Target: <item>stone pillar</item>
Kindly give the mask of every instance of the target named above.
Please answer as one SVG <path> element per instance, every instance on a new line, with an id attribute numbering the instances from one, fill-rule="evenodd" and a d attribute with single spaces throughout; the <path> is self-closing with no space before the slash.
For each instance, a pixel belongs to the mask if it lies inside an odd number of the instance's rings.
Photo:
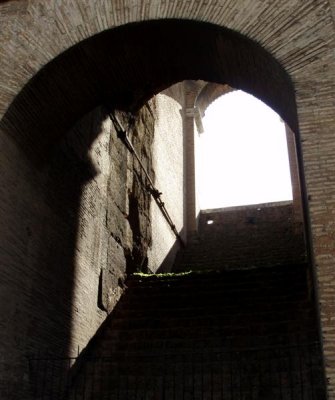
<path id="1" fill-rule="evenodd" d="M 288 154 L 290 169 L 291 180 L 293 201 L 293 206 L 294 222 L 300 225 L 303 221 L 302 198 L 301 192 L 301 188 L 299 176 L 299 168 L 296 147 L 295 133 L 285 124 L 287 144 Z"/>
<path id="2" fill-rule="evenodd" d="M 185 95 L 184 107 L 183 111 L 184 117 L 185 153 L 186 164 L 185 166 L 186 174 L 186 220 L 187 238 L 197 232 L 197 216 L 196 193 L 195 161 L 195 114 L 196 110 L 194 106 L 195 100 L 198 93 L 198 88 L 195 82 L 191 81 L 185 81 L 184 85 Z"/>
<path id="3" fill-rule="evenodd" d="M 191 235 L 197 231 L 196 214 L 196 201 L 195 178 L 195 160 L 194 121 L 194 116 L 186 108 L 184 118 L 184 127 L 186 139 L 186 220 L 187 232 L 188 236 Z"/>

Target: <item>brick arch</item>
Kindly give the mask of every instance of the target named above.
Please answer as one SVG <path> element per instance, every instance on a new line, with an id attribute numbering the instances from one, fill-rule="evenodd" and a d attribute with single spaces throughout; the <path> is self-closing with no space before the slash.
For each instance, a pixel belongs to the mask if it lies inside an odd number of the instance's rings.
<path id="1" fill-rule="evenodd" d="M 204 87 L 200 91 L 195 100 L 195 107 L 197 107 L 202 117 L 204 116 L 207 109 L 212 103 L 220 97 L 235 90 L 235 88 L 233 88 L 227 84 L 210 83 L 205 83 Z"/>
<path id="2" fill-rule="evenodd" d="M 40 161 L 64 133 L 81 116 L 99 104 L 105 104 L 112 108 L 131 111 L 137 109 L 156 93 L 176 82 L 187 79 L 199 79 L 222 84 L 227 84 L 253 94 L 278 112 L 293 130 L 297 131 L 297 119 L 293 84 L 282 66 L 265 50 L 257 43 L 234 31 L 208 23 L 187 20 L 167 19 L 133 23 L 105 31 L 75 45 L 51 61 L 34 76 L 16 97 L 7 111 L 2 121 L 2 125 L 7 131 L 35 160 Z"/>

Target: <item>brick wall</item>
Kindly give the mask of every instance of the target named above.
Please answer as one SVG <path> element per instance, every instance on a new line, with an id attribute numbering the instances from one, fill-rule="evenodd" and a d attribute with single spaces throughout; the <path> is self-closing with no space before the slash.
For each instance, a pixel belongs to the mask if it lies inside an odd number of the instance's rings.
<path id="1" fill-rule="evenodd" d="M 171 87 L 155 97 L 156 107 L 155 132 L 153 147 L 153 165 L 155 173 L 155 186 L 162 194 L 161 198 L 180 236 L 185 239 L 184 220 L 185 205 L 184 168 L 185 160 L 183 148 L 184 144 L 184 138 L 182 108 L 184 100 L 183 83 L 179 83 Z M 148 266 L 150 271 L 157 272 L 169 271 L 173 264 L 176 253 L 180 247 L 180 243 L 158 207 L 155 201 L 151 201 L 151 208 L 152 234 L 152 245 L 149 251 L 148 258 L 149 262 Z"/>
<path id="2" fill-rule="evenodd" d="M 1 135 L 1 164 L 5 171 L 2 175 L 0 188 L 1 196 L 0 216 L 3 226 L 0 233 L 0 355 L 0 397 L 4 399 L 29 398 L 27 356 L 40 354 L 58 356 L 75 354 L 85 346 L 114 306 L 123 291 L 125 275 L 146 263 L 148 246 L 151 242 L 150 197 L 146 190 L 144 177 L 137 164 L 117 135 L 104 109 L 97 108 L 80 120 L 54 149 L 47 164 L 41 169 L 35 168 L 6 136 Z M 151 151 L 154 123 L 154 105 L 152 101 L 133 117 L 130 137 L 149 172 L 153 176 Z M 124 123 L 128 122 L 128 115 L 118 113 Z"/>
<path id="3" fill-rule="evenodd" d="M 0 70 L 0 111 L 2 116 L 22 88 L 41 68 L 71 46 L 98 33 L 126 23 L 151 19 L 177 18 L 210 22 L 222 27 L 231 28 L 256 41 L 279 61 L 294 82 L 302 148 L 307 191 L 310 199 L 308 204 L 316 265 L 316 283 L 319 289 L 322 327 L 330 399 L 335 399 L 335 365 L 334 334 L 335 292 L 334 270 L 335 254 L 334 233 L 334 201 L 333 190 L 335 186 L 332 160 L 335 154 L 333 133 L 335 124 L 334 117 L 335 70 L 334 55 L 334 0 L 298 1 L 285 0 L 280 2 L 257 0 L 253 1 L 239 0 L 235 2 L 210 0 L 193 3 L 177 1 L 137 1 L 101 2 L 60 0 L 56 2 L 15 0 L 0 2 Z M 149 89 L 154 76 L 152 67 L 154 60 L 147 64 L 139 62 L 142 53 L 148 58 L 152 52 L 137 51 L 143 42 L 134 41 L 134 51 L 124 51 L 124 40 L 118 50 L 108 42 L 107 51 L 101 50 L 101 54 L 108 55 L 105 60 L 117 59 L 120 69 L 107 67 L 106 79 L 101 78 L 103 63 L 88 57 L 90 52 L 83 52 L 87 58 L 81 65 L 94 66 L 100 79 L 93 75 L 93 82 L 86 76 L 80 80 L 75 90 L 64 89 L 60 107 L 48 106 L 55 99 L 47 85 L 56 81 L 51 79 L 43 82 L 46 96 L 36 109 L 27 109 L 35 102 L 30 97 L 23 108 L 19 108 L 17 119 L 29 113 L 28 123 L 22 123 L 22 130 L 29 138 L 28 130 L 46 113 L 45 123 L 35 146 L 51 138 L 44 133 L 51 132 L 57 121 L 70 111 L 78 113 L 79 99 L 71 103 L 71 97 L 75 91 L 91 101 L 97 98 L 95 90 L 89 90 L 97 86 L 104 92 L 114 72 L 120 71 L 112 86 L 117 91 L 120 82 L 125 75 L 125 65 L 131 70 L 130 75 Z M 202 37 L 187 36 L 187 31 L 176 40 L 163 43 L 162 38 L 157 40 L 158 58 L 157 69 L 162 76 L 170 78 L 170 83 L 183 79 L 209 79 L 223 83 L 227 76 L 220 55 L 227 49 L 216 36 L 213 46 L 199 46 Z M 18 151 L 5 134 L 1 133 L 2 200 L 2 207 L 6 210 L 9 203 L 25 210 L 30 219 L 42 209 L 35 197 L 30 194 L 39 178 L 39 172 L 32 174 L 26 167 L 25 152 Z M 27 256 L 7 245 L 8 238 L 27 244 L 28 233 L 12 220 L 13 214 L 6 211 L 2 213 L 2 225 L 10 227 L 0 234 L 4 244 L 3 257 L 8 258 L 8 254 L 13 252 L 17 260 L 24 264 Z M 273 95 L 272 100 L 278 96 L 288 103 L 288 93 L 262 74 L 255 57 L 250 57 L 247 70 L 253 77 L 258 77 Z M 10 310 L 16 309 L 6 295 L 14 293 L 10 278 L 2 278 L 1 293 Z M 31 197 L 31 203 L 23 206 L 21 197 L 6 193 L 10 188 Z M 18 299 L 30 281 L 21 276 L 15 292 Z M 185 44 L 176 57 L 164 58 L 175 43 Z M 69 79 L 68 72 L 60 77 L 63 83 L 74 89 L 75 79 Z M 257 92 L 257 84 L 252 79 L 248 85 L 249 91 L 262 97 L 262 93 Z M 126 78 L 131 93 L 139 94 L 133 79 Z M 210 50 L 202 64 L 199 50 L 205 47 Z M 79 111 L 83 115 L 89 108 L 86 104 Z M 81 68 L 74 70 L 74 78 L 79 75 Z M 240 54 L 236 67 L 244 61 Z M 237 68 L 232 68 L 232 74 L 236 76 Z M 275 108 L 279 103 L 268 101 Z M 205 65 L 213 71 L 208 75 Z M 225 63 L 233 58 L 224 56 Z M 22 133 L 14 131 L 13 138 Z M 180 73 L 181 70 L 188 71 L 189 75 Z M 271 78 L 277 78 L 277 73 L 272 73 Z M 56 91 L 62 85 L 57 81 Z M 163 83 L 158 80 L 156 89 Z M 190 68 L 197 71 L 191 75 Z M 187 62 L 182 60 L 187 53 Z"/>
<path id="4" fill-rule="evenodd" d="M 281 202 L 229 208 L 218 210 L 205 210 L 200 213 L 199 224 L 199 232 L 201 239 L 211 244 L 211 248 L 216 249 L 216 253 L 221 253 L 224 264 L 230 267 L 270 266 L 306 262 L 306 250 L 304 244 L 304 236 L 302 224 L 297 225 L 294 221 L 294 210 L 291 202 Z M 212 220 L 212 224 L 207 223 Z"/>
<path id="5" fill-rule="evenodd" d="M 301 264 L 306 263 L 307 259 L 302 222 L 296 222 L 292 202 L 280 202 L 200 211 L 198 233 L 193 235 L 185 250 L 179 253 L 174 269 L 179 271 L 190 270 L 203 270 L 210 269 L 215 270 L 246 269 L 258 267 L 271 267 L 279 265 Z"/>

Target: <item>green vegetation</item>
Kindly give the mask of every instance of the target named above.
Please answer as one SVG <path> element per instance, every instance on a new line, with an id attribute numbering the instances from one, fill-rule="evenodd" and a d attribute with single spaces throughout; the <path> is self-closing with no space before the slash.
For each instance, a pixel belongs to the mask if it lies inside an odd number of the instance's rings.
<path id="1" fill-rule="evenodd" d="M 170 272 L 164 273 L 156 273 L 158 274 L 153 273 L 149 273 L 137 272 L 132 275 L 137 276 L 144 278 L 149 277 L 165 278 L 178 277 L 190 275 L 195 275 L 213 273 L 218 273 L 223 271 L 212 269 L 204 269 L 202 270 L 192 270 L 174 273 Z"/>
<path id="2" fill-rule="evenodd" d="M 161 278 L 168 277 L 174 277 L 188 275 L 194 272 L 192 271 L 186 271 L 188 272 L 170 273 L 160 273 L 156 274 L 154 273 L 148 273 L 138 272 L 133 274 L 134 276 L 147 277 L 157 277 Z"/>

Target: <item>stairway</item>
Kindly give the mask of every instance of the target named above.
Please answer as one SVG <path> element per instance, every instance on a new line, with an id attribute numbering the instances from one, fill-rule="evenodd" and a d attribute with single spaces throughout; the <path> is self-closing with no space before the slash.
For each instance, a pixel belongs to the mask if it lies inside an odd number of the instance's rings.
<path id="1" fill-rule="evenodd" d="M 248 270 L 143 276 L 139 275 L 131 276 L 127 283 L 128 288 L 115 310 L 108 318 L 103 328 L 89 345 L 73 370 L 72 384 L 67 399 L 165 400 L 301 400 L 325 400 L 325 396 L 316 318 L 313 303 L 309 295 L 305 265 L 286 265 L 286 266 Z"/>

